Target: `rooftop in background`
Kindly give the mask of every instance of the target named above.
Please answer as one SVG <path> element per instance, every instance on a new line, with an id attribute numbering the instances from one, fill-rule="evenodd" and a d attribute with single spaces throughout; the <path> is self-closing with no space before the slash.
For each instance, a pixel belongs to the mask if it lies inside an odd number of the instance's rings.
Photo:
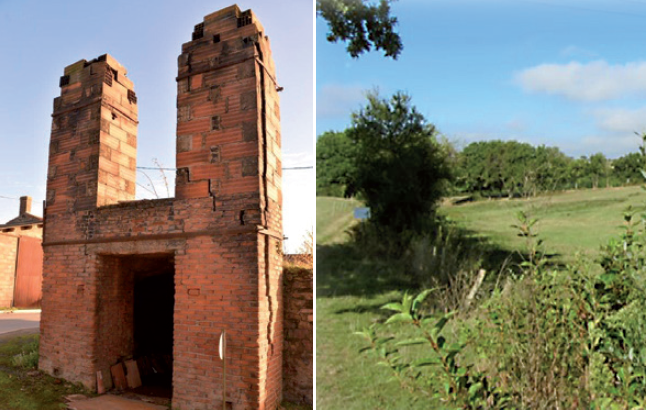
<path id="1" fill-rule="evenodd" d="M 32 198 L 29 196 L 22 196 L 20 199 L 20 204 L 19 213 L 17 217 L 12 219 L 4 224 L 0 225 L 0 229 L 11 227 L 29 225 L 37 224 L 43 222 L 43 218 L 32 214 L 31 213 Z"/>

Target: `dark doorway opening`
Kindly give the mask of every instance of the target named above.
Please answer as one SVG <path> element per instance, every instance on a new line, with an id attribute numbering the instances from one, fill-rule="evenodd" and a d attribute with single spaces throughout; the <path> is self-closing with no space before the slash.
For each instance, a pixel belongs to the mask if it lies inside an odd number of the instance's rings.
<path id="1" fill-rule="evenodd" d="M 151 255 L 138 255 L 125 258 L 126 265 L 132 273 L 134 289 L 133 296 L 133 357 L 137 362 L 142 382 L 142 386 L 132 390 L 138 394 L 167 398 L 171 398 L 172 392 L 173 346 L 173 321 L 175 288 L 174 281 L 174 256 L 167 254 L 155 254 Z"/>

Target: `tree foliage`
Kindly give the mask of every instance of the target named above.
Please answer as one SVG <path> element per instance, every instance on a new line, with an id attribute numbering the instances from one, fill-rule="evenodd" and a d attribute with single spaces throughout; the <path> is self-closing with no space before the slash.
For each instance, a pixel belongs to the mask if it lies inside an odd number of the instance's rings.
<path id="1" fill-rule="evenodd" d="M 354 191 L 351 181 L 351 176 L 354 172 L 355 167 L 354 162 L 354 146 L 348 137 L 345 132 L 334 132 L 330 131 L 324 133 L 318 137 L 316 144 L 316 173 L 317 195 L 322 196 L 335 196 L 340 197 L 351 196 Z"/>
<path id="2" fill-rule="evenodd" d="M 450 174 L 444 152 L 436 140 L 436 130 L 411 104 L 411 97 L 397 92 L 390 100 L 382 99 L 376 94 L 368 94 L 368 105 L 352 115 L 352 127 L 345 132 L 356 147 L 355 160 L 356 167 L 353 178 L 357 191 L 362 195 L 371 211 L 371 221 L 396 233 L 406 231 L 419 232 L 423 227 L 425 222 L 430 220 L 439 200 L 445 191 Z"/>
<path id="3" fill-rule="evenodd" d="M 576 158 L 569 157 L 555 147 L 540 146 L 536 147 L 526 143 L 494 140 L 473 142 L 458 152 L 448 141 L 443 141 L 439 144 L 444 157 L 450 168 L 455 181 L 451 188 L 454 193 L 468 193 L 486 197 L 530 197 L 541 193 L 561 190 L 631 185 L 639 183 L 642 179 L 641 171 L 644 167 L 644 153 L 630 153 L 615 159 L 609 159 L 602 153 Z M 322 135 L 317 143 L 317 194 L 332 196 L 355 196 L 354 187 L 351 176 L 354 171 L 354 146 L 346 134 L 329 132 Z"/>
<path id="4" fill-rule="evenodd" d="M 328 22 L 329 31 L 326 39 L 331 42 L 347 41 L 347 52 L 354 58 L 372 49 L 383 50 L 386 57 L 397 59 L 403 48 L 401 40 L 395 29 L 398 20 L 390 15 L 390 0 L 379 0 L 379 4 L 371 4 L 366 0 L 317 0 L 316 4 L 317 14 Z"/>
<path id="5" fill-rule="evenodd" d="M 612 162 L 612 172 L 621 183 L 627 183 L 625 184 L 635 183 L 641 180 L 641 170 L 645 168 L 644 157 L 642 153 L 630 153 L 617 159 Z"/>
<path id="6" fill-rule="evenodd" d="M 636 183 L 640 180 L 640 170 L 644 166 L 641 154 L 632 153 L 611 161 L 600 152 L 588 157 L 570 158 L 555 147 L 539 146 L 535 147 L 529 144 L 515 141 L 503 141 L 495 140 L 470 143 L 458 154 L 456 191 L 477 194 L 488 197 L 501 196 L 533 196 L 541 192 L 548 192 L 567 189 L 592 188 L 607 186 L 615 186 Z"/>

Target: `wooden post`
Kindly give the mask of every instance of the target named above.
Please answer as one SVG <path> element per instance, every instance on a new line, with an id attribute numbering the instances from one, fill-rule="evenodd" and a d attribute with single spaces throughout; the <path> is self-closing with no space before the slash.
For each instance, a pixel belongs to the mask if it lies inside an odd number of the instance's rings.
<path id="1" fill-rule="evenodd" d="M 223 379 L 222 394 L 223 410 L 226 410 L 226 331 L 223 329 L 220 340 L 219 353 L 220 357 L 223 362 Z"/>

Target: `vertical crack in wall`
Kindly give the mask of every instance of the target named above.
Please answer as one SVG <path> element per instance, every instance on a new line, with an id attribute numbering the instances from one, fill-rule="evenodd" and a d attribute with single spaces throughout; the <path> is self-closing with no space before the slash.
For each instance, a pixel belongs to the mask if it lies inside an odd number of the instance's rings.
<path id="1" fill-rule="evenodd" d="M 215 187 L 212 179 L 208 179 L 208 185 L 209 195 L 212 199 L 212 212 L 216 212 L 216 200 Z"/>
<path id="2" fill-rule="evenodd" d="M 265 73 L 263 69 L 263 55 L 258 41 L 255 41 L 256 55 L 256 61 L 259 63 L 258 70 L 260 77 L 261 103 L 261 118 L 262 130 L 263 152 L 263 187 L 264 203 L 263 216 L 265 229 L 269 229 L 268 212 L 268 185 L 267 181 L 268 157 L 267 151 L 268 149 L 266 115 Z M 269 235 L 265 233 L 265 239 L 264 243 L 265 251 L 264 260 L 266 297 L 268 302 L 269 318 L 267 326 L 268 357 L 274 355 L 274 347 L 272 335 L 272 325 L 275 320 L 273 309 L 273 302 L 271 294 L 270 282 L 271 278 L 270 257 L 270 244 Z"/>

